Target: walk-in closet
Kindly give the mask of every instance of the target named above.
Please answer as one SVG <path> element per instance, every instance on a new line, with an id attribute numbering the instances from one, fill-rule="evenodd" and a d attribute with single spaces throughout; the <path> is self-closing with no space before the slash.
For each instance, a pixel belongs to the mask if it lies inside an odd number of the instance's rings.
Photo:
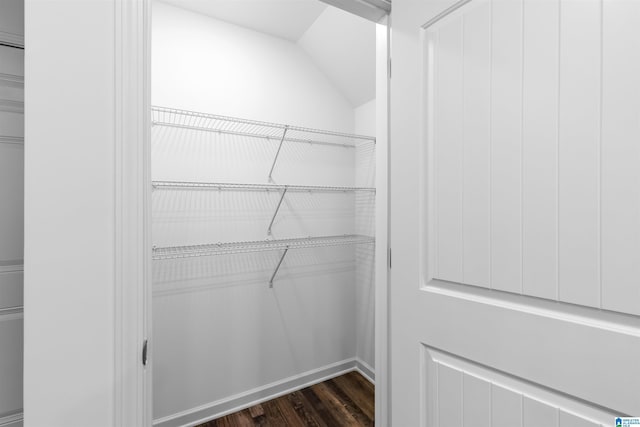
<path id="1" fill-rule="evenodd" d="M 269 415 L 269 400 L 339 377 L 330 386 L 351 403 L 362 403 L 361 423 L 373 423 L 373 383 L 375 379 L 375 303 L 377 234 L 384 229 L 375 208 L 387 191 L 379 191 L 377 164 L 385 163 L 379 142 L 379 92 L 387 82 L 378 69 L 386 70 L 386 51 L 378 39 L 387 32 L 384 26 L 316 0 L 285 2 L 205 2 L 172 0 L 152 2 L 151 63 L 151 145 L 152 319 L 151 354 L 154 426 L 195 426 L 243 410 L 257 421 Z M 311 388 L 299 395 L 304 401 L 332 399 Z"/>

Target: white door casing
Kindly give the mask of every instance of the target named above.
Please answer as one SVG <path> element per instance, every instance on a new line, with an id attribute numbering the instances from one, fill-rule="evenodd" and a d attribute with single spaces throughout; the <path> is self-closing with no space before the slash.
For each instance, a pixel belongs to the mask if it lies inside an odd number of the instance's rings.
<path id="1" fill-rule="evenodd" d="M 391 423 L 394 427 L 433 426 L 570 426 L 613 425 L 615 415 L 640 415 L 640 317 L 640 78 L 640 3 L 628 0 L 512 0 L 424 1 L 396 0 L 393 13 L 391 104 L 391 246 L 394 252 L 391 273 Z"/>

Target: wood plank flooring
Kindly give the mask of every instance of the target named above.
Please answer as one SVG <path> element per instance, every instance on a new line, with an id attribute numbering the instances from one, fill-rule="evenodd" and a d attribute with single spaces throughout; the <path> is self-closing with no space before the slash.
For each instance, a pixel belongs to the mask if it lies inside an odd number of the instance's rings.
<path id="1" fill-rule="evenodd" d="M 356 372 L 350 372 L 343 375 L 252 407 L 203 424 L 197 427 L 253 427 L 258 426 L 277 427 L 284 426 L 297 427 L 311 426 L 315 427 L 368 426 L 374 426 L 374 386 L 360 374 Z"/>

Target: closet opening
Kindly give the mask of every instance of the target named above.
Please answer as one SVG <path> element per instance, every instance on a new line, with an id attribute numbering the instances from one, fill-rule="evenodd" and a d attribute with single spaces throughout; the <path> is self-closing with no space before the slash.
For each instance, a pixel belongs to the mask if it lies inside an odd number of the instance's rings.
<path id="1" fill-rule="evenodd" d="M 388 32 L 386 23 L 377 23 L 317 0 L 277 1 L 235 1 L 153 0 L 151 15 L 151 118 L 150 153 L 152 190 L 150 202 L 152 252 L 150 362 L 153 423 L 154 427 L 236 425 L 371 425 L 386 412 L 378 405 L 386 399 L 387 191 L 387 138 Z"/>

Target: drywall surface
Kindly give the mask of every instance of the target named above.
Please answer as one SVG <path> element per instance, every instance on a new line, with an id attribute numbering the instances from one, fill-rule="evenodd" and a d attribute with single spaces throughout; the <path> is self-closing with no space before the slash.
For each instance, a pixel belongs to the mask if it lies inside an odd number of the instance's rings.
<path id="1" fill-rule="evenodd" d="M 298 40 L 308 28 L 329 5 L 316 0 L 274 1 L 223 1 L 181 0 L 163 0 L 163 2 L 204 15 L 245 28 L 253 29 L 261 33 L 268 34 L 294 42 Z"/>
<path id="2" fill-rule="evenodd" d="M 177 425 L 195 414 L 215 414 L 230 401 L 240 401 L 242 394 L 262 389 L 282 380 L 299 377 L 357 357 L 357 262 L 364 248 L 350 246 L 289 250 L 270 290 L 268 282 L 281 256 L 280 251 L 155 261 L 153 277 L 154 419 L 164 425 Z M 354 131 L 354 109 L 296 44 L 156 2 L 153 13 L 153 103 L 164 106 L 348 132 Z M 279 192 L 196 191 L 155 189 L 153 196 L 153 238 L 155 246 L 168 246 L 315 236 L 353 234 L 357 227 L 355 218 L 360 196 L 353 193 L 287 193 L 275 219 L 271 237 L 266 232 L 281 196 Z M 214 182 L 266 183 L 279 140 L 269 140 L 158 126 L 152 129 L 152 179 Z M 274 183 L 337 186 L 355 186 L 357 148 L 284 142 L 272 176 Z"/>
<path id="3" fill-rule="evenodd" d="M 171 6 L 157 1 L 153 6 L 152 56 L 153 104 L 267 121 L 283 122 L 304 126 L 327 128 L 343 131 L 353 131 L 353 107 L 316 66 L 302 49 L 294 43 Z"/>
<path id="4" fill-rule="evenodd" d="M 26 426 L 68 427 L 83 426 L 112 426 L 114 422 L 114 251 L 116 209 L 114 191 L 115 136 L 114 97 L 115 21 L 113 1 L 45 1 L 27 0 L 25 6 L 26 25 L 25 138 L 25 288 L 24 409 Z"/>
<path id="5" fill-rule="evenodd" d="M 374 369 L 375 339 L 374 307 L 375 303 L 375 248 L 371 245 L 361 245 L 356 248 L 356 317 L 357 357 L 372 373 Z M 376 147 L 370 144 L 361 144 L 355 150 L 355 175 L 356 185 L 360 187 L 376 187 Z M 377 196 L 369 193 L 358 193 L 356 197 L 355 226 L 357 234 L 370 235 L 375 235 L 376 222 L 375 203 Z M 376 98 L 355 109 L 355 134 L 376 135 Z"/>

